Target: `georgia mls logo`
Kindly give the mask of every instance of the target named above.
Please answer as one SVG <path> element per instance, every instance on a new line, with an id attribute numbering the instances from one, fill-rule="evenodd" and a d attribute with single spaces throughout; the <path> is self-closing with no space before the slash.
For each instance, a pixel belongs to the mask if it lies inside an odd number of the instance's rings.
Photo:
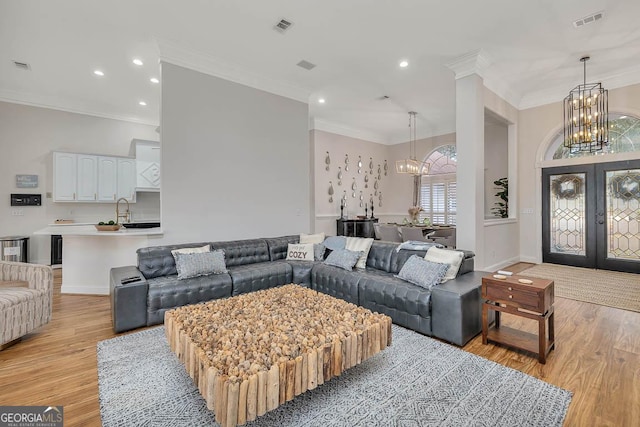
<path id="1" fill-rule="evenodd" d="M 0 406 L 0 427 L 63 427 L 63 406 Z"/>

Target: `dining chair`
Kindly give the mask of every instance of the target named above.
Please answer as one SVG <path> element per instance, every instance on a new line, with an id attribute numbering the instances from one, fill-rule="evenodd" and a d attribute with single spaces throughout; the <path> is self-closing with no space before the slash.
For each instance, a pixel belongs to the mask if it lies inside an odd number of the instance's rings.
<path id="1" fill-rule="evenodd" d="M 410 241 L 429 241 L 424 237 L 422 228 L 418 227 L 413 227 L 401 226 L 400 229 L 400 234 L 403 242 Z"/>
<path id="2" fill-rule="evenodd" d="M 447 247 L 454 248 L 456 247 L 456 228 L 452 227 L 448 228 L 444 228 L 438 229 L 435 232 L 428 236 L 429 240 L 435 243 L 439 243 Z"/>
<path id="3" fill-rule="evenodd" d="M 381 224 L 379 227 L 379 232 L 380 240 L 384 241 L 395 242 L 402 242 L 398 227 L 394 225 L 387 225 Z"/>

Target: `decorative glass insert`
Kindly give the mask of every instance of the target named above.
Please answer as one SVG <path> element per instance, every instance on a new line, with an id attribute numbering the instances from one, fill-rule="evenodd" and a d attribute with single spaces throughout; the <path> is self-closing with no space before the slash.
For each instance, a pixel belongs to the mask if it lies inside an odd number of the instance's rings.
<path id="1" fill-rule="evenodd" d="M 640 261 L 640 169 L 606 171 L 606 197 L 607 243 L 607 258 L 626 259 Z"/>
<path id="2" fill-rule="evenodd" d="M 577 173 L 573 174 L 550 175 L 550 252 L 554 253 L 586 256 L 585 216 L 585 181 L 586 177 L 584 173 Z"/>
<path id="3" fill-rule="evenodd" d="M 611 153 L 636 152 L 640 151 L 640 119 L 629 115 L 625 115 L 609 113 L 609 143 L 604 147 L 602 151 L 594 152 L 585 151 L 571 152 L 569 148 L 564 147 L 564 140 L 563 129 L 558 133 L 549 147 L 546 154 L 545 159 L 562 159 L 600 155 L 605 155 Z"/>

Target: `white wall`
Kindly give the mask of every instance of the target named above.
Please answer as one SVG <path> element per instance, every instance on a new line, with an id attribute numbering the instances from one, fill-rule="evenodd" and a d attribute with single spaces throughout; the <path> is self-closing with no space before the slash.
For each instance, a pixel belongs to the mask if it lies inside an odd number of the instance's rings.
<path id="1" fill-rule="evenodd" d="M 521 261 L 541 262 L 542 242 L 541 167 L 544 153 L 551 140 L 561 128 L 563 115 L 562 108 L 562 100 L 558 102 L 525 110 L 519 112 L 518 153 L 518 180 L 519 202 L 523 210 L 532 208 L 532 214 L 522 214 L 519 228 Z M 620 88 L 609 90 L 609 111 L 621 113 L 628 113 L 640 117 L 640 83 Z M 607 161 L 606 156 L 597 158 L 602 161 Z M 640 154 L 636 154 L 636 158 L 640 158 Z"/>
<path id="2" fill-rule="evenodd" d="M 308 127 L 308 105 L 303 103 L 167 63 L 162 63 L 161 162 L 163 178 L 162 218 L 165 235 L 161 243 L 229 240 L 284 235 L 311 231 L 311 214 L 314 210 L 311 194 L 311 182 L 314 172 L 310 168 L 310 145 Z"/>
<path id="3" fill-rule="evenodd" d="M 55 203 L 45 197 L 47 192 L 52 192 L 52 151 L 82 152 L 108 155 L 127 156 L 132 138 L 158 139 L 155 127 L 127 122 L 10 103 L 0 102 L 0 218 L 0 236 L 21 235 L 30 237 L 30 262 L 50 264 L 50 239 L 46 236 L 32 236 L 33 232 L 60 218 L 74 219 L 78 222 L 90 222 L 115 218 L 115 208 L 113 204 Z M 159 218 L 159 194 L 139 195 L 138 203 L 131 206 L 135 218 Z M 42 194 L 43 204 L 39 207 L 10 207 L 10 193 L 27 193 Z M 29 174 L 38 175 L 40 185 L 34 189 L 16 189 L 15 174 Z M 22 211 L 24 216 L 12 216 L 14 210 Z"/>
<path id="4" fill-rule="evenodd" d="M 499 179 L 508 176 L 508 130 L 506 125 L 485 122 L 484 136 L 485 150 L 485 172 L 484 176 L 485 182 L 485 199 L 484 214 L 485 218 L 496 218 L 496 214 L 490 210 L 495 207 L 495 203 L 502 200 L 495 195 L 498 190 L 493 182 Z"/>

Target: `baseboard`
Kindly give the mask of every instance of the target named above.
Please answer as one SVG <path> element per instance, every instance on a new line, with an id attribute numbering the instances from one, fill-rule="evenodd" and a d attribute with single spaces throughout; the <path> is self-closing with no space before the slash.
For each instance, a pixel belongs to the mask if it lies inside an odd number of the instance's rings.
<path id="1" fill-rule="evenodd" d="M 530 263 L 537 264 L 541 263 L 541 260 L 538 260 L 536 257 L 520 256 L 519 262 L 525 262 Z"/>
<path id="2" fill-rule="evenodd" d="M 482 270 L 485 271 L 496 271 L 508 266 L 516 263 L 521 261 L 521 258 L 518 256 L 507 259 L 489 266 L 484 267 Z"/>
<path id="3" fill-rule="evenodd" d="M 63 284 L 61 288 L 61 294 L 71 294 L 94 295 L 109 295 L 109 287 L 101 288 L 82 286 L 66 286 Z"/>

